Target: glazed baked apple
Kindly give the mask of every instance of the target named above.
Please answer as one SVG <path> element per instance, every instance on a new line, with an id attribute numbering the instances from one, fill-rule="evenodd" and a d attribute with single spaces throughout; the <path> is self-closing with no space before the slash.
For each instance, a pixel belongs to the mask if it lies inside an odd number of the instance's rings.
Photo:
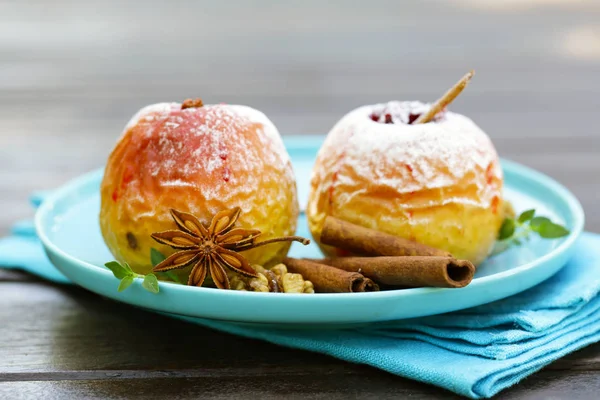
<path id="1" fill-rule="evenodd" d="M 195 214 L 207 227 L 216 212 L 240 206 L 242 211 L 238 224 L 241 228 L 261 230 L 261 241 L 277 236 L 293 235 L 296 229 L 298 205 L 295 179 L 290 159 L 277 129 L 265 115 L 253 108 L 237 105 L 203 105 L 200 100 L 182 103 L 159 103 L 142 108 L 130 121 L 109 157 L 101 185 L 100 228 L 106 244 L 116 259 L 130 264 L 134 271 L 145 274 L 152 270 L 150 251 L 153 246 L 166 255 L 172 254 L 174 250 L 153 240 L 150 234 L 175 228 L 170 209 Z M 280 242 L 243 253 L 250 263 L 268 266 L 281 262 L 290 247 L 290 242 Z"/>
<path id="2" fill-rule="evenodd" d="M 307 212 L 310 230 L 317 243 L 326 216 L 332 216 L 363 226 L 399 236 L 448 251 L 459 259 L 467 259 L 478 265 L 486 258 L 491 250 L 503 219 L 504 210 L 502 197 L 503 175 L 496 150 L 487 135 L 467 117 L 447 111 L 438 113 L 431 122 L 419 124 L 413 124 L 431 106 L 418 102 L 392 102 L 361 107 L 347 114 L 332 128 L 319 152 L 313 172 Z M 323 251 L 330 256 L 343 255 L 339 250 L 319 244 Z"/>

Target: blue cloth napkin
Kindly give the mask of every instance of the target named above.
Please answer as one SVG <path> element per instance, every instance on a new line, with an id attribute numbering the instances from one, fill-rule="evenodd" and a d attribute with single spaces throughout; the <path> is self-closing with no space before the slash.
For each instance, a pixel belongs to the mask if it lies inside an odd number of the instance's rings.
<path id="1" fill-rule="evenodd" d="M 178 317 L 204 326 L 238 335 L 263 340 L 284 346 L 322 353 L 351 362 L 366 364 L 404 377 L 436 385 L 470 398 L 487 398 L 516 383 L 553 361 L 569 353 L 600 340 L 600 235 L 585 232 L 576 245 L 575 255 L 568 265 L 552 278 L 525 292 L 490 304 L 444 315 L 380 324 L 372 328 L 316 331 L 312 330 L 285 330 L 258 328 L 240 324 L 183 317 Z M 68 279 L 55 269 L 47 259 L 30 222 L 25 221 L 15 225 L 11 236 L 0 240 L 0 267 L 17 267 L 34 272 L 43 278 L 67 284 Z"/>

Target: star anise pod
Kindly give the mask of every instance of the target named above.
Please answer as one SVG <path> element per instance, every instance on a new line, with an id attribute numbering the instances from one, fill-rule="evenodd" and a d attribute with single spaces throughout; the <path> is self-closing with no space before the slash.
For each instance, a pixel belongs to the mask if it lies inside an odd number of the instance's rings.
<path id="1" fill-rule="evenodd" d="M 257 273 L 250 265 L 246 258 L 237 252 L 247 250 L 270 243 L 285 241 L 298 241 L 306 245 L 311 242 L 307 239 L 294 236 L 280 237 L 256 243 L 256 238 L 262 234 L 259 230 L 252 229 L 234 228 L 242 209 L 237 208 L 221 211 L 214 216 L 207 229 L 194 215 L 172 209 L 171 214 L 179 229 L 155 233 L 151 235 L 153 239 L 180 251 L 176 252 L 154 267 L 153 272 L 163 272 L 192 266 L 187 285 L 196 286 L 202 286 L 209 272 L 217 288 L 224 289 L 229 289 L 230 285 L 225 268 L 245 276 L 257 277 Z"/>

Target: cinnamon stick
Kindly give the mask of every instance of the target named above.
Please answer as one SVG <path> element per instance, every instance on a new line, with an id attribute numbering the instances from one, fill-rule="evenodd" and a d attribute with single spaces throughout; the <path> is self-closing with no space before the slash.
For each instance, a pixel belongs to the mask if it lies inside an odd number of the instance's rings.
<path id="1" fill-rule="evenodd" d="M 355 291 L 358 292 L 367 292 L 378 291 L 380 290 L 379 286 L 375 282 L 368 278 L 365 278 L 359 285 L 358 290 Z"/>
<path id="2" fill-rule="evenodd" d="M 289 272 L 298 273 L 302 275 L 304 279 L 312 282 L 316 292 L 327 293 L 360 292 L 378 291 L 379 287 L 370 279 L 355 271 L 350 272 L 346 271 L 326 265 L 303 259 L 285 258 L 283 263 L 285 264 Z"/>
<path id="3" fill-rule="evenodd" d="M 363 227 L 338 219 L 334 217 L 328 216 L 325 221 L 321 234 L 321 242 L 353 253 L 368 256 L 432 256 L 451 257 L 451 253 L 438 249 L 413 241 L 368 228 Z"/>
<path id="4" fill-rule="evenodd" d="M 459 260 L 449 257 L 415 256 L 407 256 L 403 257 L 347 257 L 310 260 L 320 264 L 325 264 L 349 272 L 359 272 L 365 276 L 382 285 L 408 287 L 427 287 L 460 288 L 469 284 L 473 279 L 475 268 L 471 262 L 466 260 Z"/>
<path id="5" fill-rule="evenodd" d="M 465 75 L 451 88 L 440 98 L 435 102 L 427 112 L 420 115 L 412 124 L 423 124 L 429 122 L 441 111 L 457 97 L 464 89 L 467 85 L 470 80 L 474 75 L 474 71 L 472 70 Z"/>

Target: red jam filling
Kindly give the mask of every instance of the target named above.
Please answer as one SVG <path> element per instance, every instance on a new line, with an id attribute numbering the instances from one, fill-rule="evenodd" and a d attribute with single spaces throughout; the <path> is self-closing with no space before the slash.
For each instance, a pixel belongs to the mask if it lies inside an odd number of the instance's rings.
<path id="1" fill-rule="evenodd" d="M 428 110 L 428 105 L 418 102 L 404 102 L 392 101 L 385 104 L 376 105 L 369 117 L 373 121 L 386 124 L 413 124 L 419 117 L 423 113 Z M 443 119 L 445 115 L 445 110 L 437 114 L 433 121 L 437 122 Z"/>

